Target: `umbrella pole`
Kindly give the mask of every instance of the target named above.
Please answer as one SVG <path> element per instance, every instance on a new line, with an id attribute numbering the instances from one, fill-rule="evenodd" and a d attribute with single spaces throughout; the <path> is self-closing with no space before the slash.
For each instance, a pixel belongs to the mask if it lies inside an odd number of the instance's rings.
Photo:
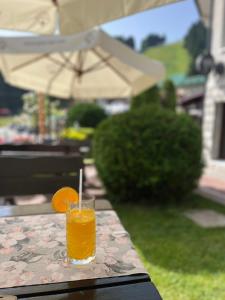
<path id="1" fill-rule="evenodd" d="M 39 137 L 39 141 L 42 142 L 44 141 L 45 133 L 46 135 L 45 120 L 45 95 L 43 93 L 39 93 L 37 94 L 38 98 L 38 121 Z"/>
<path id="2" fill-rule="evenodd" d="M 48 127 L 48 134 L 51 141 L 53 137 L 53 122 L 52 118 L 53 106 L 53 101 L 48 98 L 48 106 L 47 111 Z"/>

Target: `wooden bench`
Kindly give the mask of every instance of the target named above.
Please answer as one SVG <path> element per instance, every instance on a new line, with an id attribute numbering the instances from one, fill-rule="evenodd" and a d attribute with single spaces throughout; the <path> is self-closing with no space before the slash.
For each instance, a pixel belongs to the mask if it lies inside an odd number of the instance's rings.
<path id="1" fill-rule="evenodd" d="M 41 154 L 50 153 L 55 153 L 70 154 L 79 153 L 80 151 L 80 147 L 77 143 L 77 145 L 61 144 L 17 144 L 19 145 L 11 144 L 4 144 L 0 145 L 0 155 L 6 154 L 5 155 L 24 154 L 38 154 L 43 153 Z"/>
<path id="2" fill-rule="evenodd" d="M 79 169 L 84 167 L 82 158 L 80 154 L 72 154 L 74 155 L 40 156 L 42 157 L 28 155 L 20 156 L 0 156 L 0 197 L 5 197 L 8 203 L 15 204 L 13 196 L 18 195 L 51 194 L 63 186 L 73 186 L 78 190 L 79 182 Z"/>

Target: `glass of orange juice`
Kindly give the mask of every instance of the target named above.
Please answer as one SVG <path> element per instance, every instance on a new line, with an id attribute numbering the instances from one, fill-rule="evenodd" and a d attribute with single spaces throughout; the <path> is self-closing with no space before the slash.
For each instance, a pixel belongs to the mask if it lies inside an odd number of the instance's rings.
<path id="1" fill-rule="evenodd" d="M 78 203 L 68 203 L 67 211 L 66 216 L 66 226 L 67 248 L 67 254 L 69 262 L 73 264 L 80 265 L 86 264 L 90 262 L 95 258 L 96 242 L 96 228 L 95 205 L 95 198 L 86 194 L 82 194 L 82 206 L 80 210 Z"/>

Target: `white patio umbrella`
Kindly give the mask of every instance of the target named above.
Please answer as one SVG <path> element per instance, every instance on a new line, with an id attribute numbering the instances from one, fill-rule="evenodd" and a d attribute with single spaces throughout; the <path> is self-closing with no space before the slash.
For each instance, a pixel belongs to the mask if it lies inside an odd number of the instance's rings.
<path id="1" fill-rule="evenodd" d="M 27 31 L 43 34 L 51 34 L 59 27 L 61 34 L 72 34 L 85 31 L 94 27 L 94 26 L 139 12 L 156 7 L 178 1 L 180 0 L 0 0 L 0 28 Z"/>
<path id="2" fill-rule="evenodd" d="M 160 62 L 152 60 L 135 52 L 120 42 L 112 38 L 102 31 L 97 29 L 79 35 L 63 37 L 57 36 L 28 37 L 24 38 L 0 38 L 1 66 L 2 72 L 5 79 L 8 83 L 18 87 L 32 90 L 57 97 L 66 98 L 74 97 L 81 99 L 110 98 L 124 98 L 136 95 L 163 79 L 165 74 L 164 66 Z"/>
<path id="3" fill-rule="evenodd" d="M 120 42 L 110 37 L 100 30 L 93 30 L 80 35 L 64 37 L 57 36 L 47 37 L 7 38 L 0 38 L 0 51 L 2 54 L 0 58 L 0 66 L 4 77 L 7 82 L 15 86 L 36 91 L 38 95 L 39 107 L 39 131 L 42 137 L 45 135 L 44 116 L 44 99 L 43 94 L 64 98 L 74 97 L 82 99 L 130 97 L 139 93 L 163 79 L 165 72 L 163 65 L 156 61 L 151 60 L 135 52 Z"/>

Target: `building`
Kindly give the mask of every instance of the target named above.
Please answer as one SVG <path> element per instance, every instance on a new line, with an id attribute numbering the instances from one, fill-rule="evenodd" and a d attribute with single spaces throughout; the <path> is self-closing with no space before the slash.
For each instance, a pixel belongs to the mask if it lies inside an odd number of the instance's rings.
<path id="1" fill-rule="evenodd" d="M 176 75 L 171 78 L 176 88 L 177 100 L 177 112 L 185 112 L 191 116 L 201 127 L 202 123 L 203 107 L 204 98 L 204 94 L 206 78 L 205 76 L 201 75 L 188 76 L 179 74 L 181 75 Z"/>
<path id="2" fill-rule="evenodd" d="M 203 120 L 203 140 L 204 150 L 203 152 L 205 161 L 208 167 L 222 168 L 225 172 L 225 97 L 225 73 L 218 74 L 213 69 L 208 76 L 205 92 Z M 210 46 L 210 51 L 215 63 L 219 62 L 225 65 L 225 0 L 196 0 L 196 3 L 203 20 L 209 28 L 211 33 Z"/>
<path id="3" fill-rule="evenodd" d="M 184 97 L 178 100 L 177 107 L 178 107 L 177 111 L 180 112 L 180 111 L 185 112 L 193 118 L 201 128 L 202 126 L 203 108 L 204 98 L 204 94 L 200 94 L 196 95 L 187 97 Z"/>

